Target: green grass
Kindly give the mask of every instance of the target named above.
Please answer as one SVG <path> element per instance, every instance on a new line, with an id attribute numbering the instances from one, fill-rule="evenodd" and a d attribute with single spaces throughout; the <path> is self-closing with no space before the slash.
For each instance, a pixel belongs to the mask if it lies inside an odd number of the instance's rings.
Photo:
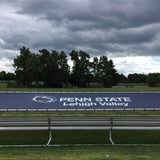
<path id="1" fill-rule="evenodd" d="M 0 91 L 17 91 L 24 92 L 22 91 L 33 92 L 160 92 L 160 87 L 148 87 L 147 84 L 143 83 L 120 83 L 112 88 L 101 88 L 101 85 L 100 85 L 96 83 L 91 83 L 91 87 L 89 88 L 24 88 L 16 88 L 6 87 L 9 85 L 2 83 L 0 83 Z"/>
<path id="2" fill-rule="evenodd" d="M 160 87 L 144 87 L 146 86 L 138 88 L 136 87 L 126 87 L 120 88 L 122 87 L 116 88 L 14 88 L 0 87 L 0 91 L 10 91 L 17 92 L 15 91 L 26 92 L 160 92 Z"/>
<path id="3" fill-rule="evenodd" d="M 158 160 L 160 156 L 160 147 L 145 147 L 139 146 L 135 147 L 127 146 L 128 147 L 122 146 L 108 146 L 100 145 L 102 146 L 96 145 L 98 146 L 83 146 L 75 147 L 77 146 L 57 147 L 21 148 L 0 148 L 0 159 L 6 159 L 8 160 L 13 159 L 20 160 L 22 159 L 27 160 L 38 159 L 51 160 L 49 159 L 58 160 L 107 160 L 105 159 L 114 160 Z M 108 131 L 53 131 L 53 139 L 50 144 L 79 144 L 77 143 L 85 144 L 89 143 L 96 144 L 110 144 L 108 137 L 109 134 Z M 48 140 L 48 131 L 22 131 L 20 132 L 14 131 L 10 132 L 0 132 L 0 143 L 3 144 L 46 144 Z M 116 144 L 121 143 L 125 144 L 130 143 L 136 143 L 140 144 L 151 143 L 156 143 L 154 144 L 160 143 L 160 131 L 146 131 L 148 132 L 140 131 L 128 131 L 130 132 L 122 131 L 113 131 L 113 139 Z"/>
<path id="4" fill-rule="evenodd" d="M 53 112 L 49 112 L 45 111 L 47 112 L 0 112 L 0 118 L 44 118 L 61 117 L 148 117 L 152 118 L 155 117 L 160 118 L 160 111 L 84 111 L 78 112 L 74 111 L 70 112 L 57 112 L 51 111 Z"/>
<path id="5" fill-rule="evenodd" d="M 109 140 L 109 131 L 103 131 L 105 130 L 99 131 L 86 131 L 88 130 L 82 131 L 77 131 L 73 130 L 71 131 L 52 131 L 52 139 L 51 144 L 71 144 L 69 145 L 76 144 L 111 144 Z M 48 131 L 1 131 L 0 134 L 0 145 L 43 145 L 47 144 L 48 139 L 49 135 Z M 160 144 L 160 131 L 113 131 L 112 136 L 113 141 L 117 144 Z"/>
<path id="6" fill-rule="evenodd" d="M 98 146 L 94 147 L 66 147 L 46 148 L 11 148 L 5 149 L 7 148 L 2 148 L 0 151 L 0 159 L 5 160 L 23 160 L 21 159 L 28 160 L 78 160 L 159 160 L 160 158 L 160 147 L 113 147 Z"/>

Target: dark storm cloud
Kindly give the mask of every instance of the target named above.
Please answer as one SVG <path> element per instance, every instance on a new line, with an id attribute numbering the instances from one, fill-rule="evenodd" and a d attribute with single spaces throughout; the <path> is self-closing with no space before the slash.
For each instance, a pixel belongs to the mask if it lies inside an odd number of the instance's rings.
<path id="1" fill-rule="evenodd" d="M 40 16 L 52 21 L 57 20 L 55 21 L 61 22 L 66 20 L 70 21 L 93 22 L 93 26 L 97 27 L 118 28 L 122 28 L 135 27 L 148 24 L 155 23 L 159 23 L 160 19 L 159 12 L 160 5 L 160 1 L 158 0 L 121 0 L 117 1 L 109 0 L 99 0 L 101 1 L 94 0 L 72 1 L 74 0 L 68 1 L 70 0 L 59 0 L 61 1 L 53 0 L 28 0 L 23 3 L 22 7 L 19 11 L 19 13 L 28 14 L 35 16 Z"/>
<path id="2" fill-rule="evenodd" d="M 95 55 L 109 53 L 115 56 L 125 56 L 130 54 L 139 55 L 159 55 L 160 45 L 159 46 L 160 38 L 160 18 L 159 14 L 160 2 L 159 0 L 119 0 L 115 1 L 111 0 L 57 0 L 16 0 L 12 1 L 8 0 L 2 0 L 0 3 L 12 10 L 14 16 L 10 17 L 13 22 L 17 22 L 13 26 L 9 22 L 9 18 L 5 20 L 5 24 L 2 28 L 8 27 L 9 32 L 2 33 L 0 30 L 0 38 L 6 42 L 6 45 L 0 43 L 1 47 L 7 49 L 19 49 L 23 44 L 33 49 L 38 49 L 44 48 L 69 51 L 73 49 L 82 49 Z M 16 16 L 13 21 L 13 17 Z M 0 20 L 0 23 L 4 22 Z"/>

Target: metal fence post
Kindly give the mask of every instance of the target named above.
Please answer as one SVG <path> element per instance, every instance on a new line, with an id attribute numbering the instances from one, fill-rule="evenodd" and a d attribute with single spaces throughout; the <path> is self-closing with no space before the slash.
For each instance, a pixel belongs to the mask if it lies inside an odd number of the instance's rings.
<path id="1" fill-rule="evenodd" d="M 49 139 L 47 143 L 47 145 L 48 147 L 52 139 L 52 134 L 50 126 L 51 126 L 51 119 L 48 119 L 48 125 L 49 135 Z"/>
<path id="2" fill-rule="evenodd" d="M 115 144 L 112 139 L 112 132 L 113 122 L 113 118 L 110 118 L 110 126 L 109 135 L 109 139 L 112 145 L 116 145 Z"/>

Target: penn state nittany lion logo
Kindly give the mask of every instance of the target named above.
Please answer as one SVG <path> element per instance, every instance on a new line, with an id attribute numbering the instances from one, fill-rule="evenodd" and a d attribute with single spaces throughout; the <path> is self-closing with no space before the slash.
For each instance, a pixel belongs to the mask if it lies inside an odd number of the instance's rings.
<path id="1" fill-rule="evenodd" d="M 31 99 L 34 101 L 40 103 L 53 103 L 58 100 L 57 99 L 57 98 L 50 96 L 36 96 Z"/>

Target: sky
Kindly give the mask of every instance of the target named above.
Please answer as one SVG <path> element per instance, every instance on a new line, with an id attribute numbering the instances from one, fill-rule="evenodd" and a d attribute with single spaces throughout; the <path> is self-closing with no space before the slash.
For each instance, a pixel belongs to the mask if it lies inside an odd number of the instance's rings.
<path id="1" fill-rule="evenodd" d="M 160 71 L 160 1 L 158 0 L 12 0 L 1 0 L 0 3 L 0 71 L 4 70 L 7 72 L 14 72 L 13 61 L 19 54 L 19 49 L 23 46 L 25 46 L 33 52 L 38 53 L 38 50 L 45 48 L 49 50 L 65 51 L 68 55 L 73 49 L 78 51 L 81 50 L 85 51 L 91 55 L 91 57 L 99 57 L 103 55 L 107 56 L 110 59 L 112 59 L 118 72 L 126 75 L 130 73 L 142 73 L 146 74 Z"/>

